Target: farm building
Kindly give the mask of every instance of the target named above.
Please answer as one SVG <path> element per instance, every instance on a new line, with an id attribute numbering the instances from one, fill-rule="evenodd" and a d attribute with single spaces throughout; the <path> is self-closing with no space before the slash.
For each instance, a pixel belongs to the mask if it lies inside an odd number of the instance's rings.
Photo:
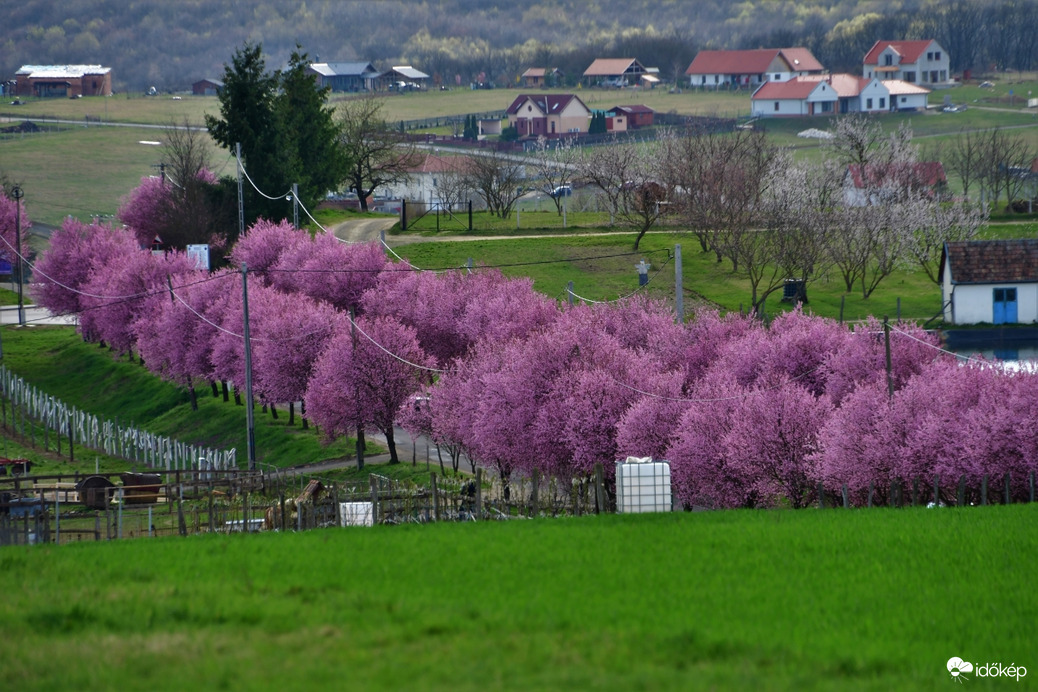
<path id="1" fill-rule="evenodd" d="M 112 85 L 111 68 L 98 65 L 25 65 L 16 72 L 16 96 L 53 97 L 108 96 L 112 94 Z"/>
<path id="2" fill-rule="evenodd" d="M 217 95 L 223 87 L 223 82 L 219 80 L 206 78 L 198 81 L 192 84 L 192 93 L 195 95 L 201 95 L 210 96 Z"/>
<path id="3" fill-rule="evenodd" d="M 379 75 L 371 82 L 376 90 L 404 91 L 411 90 L 425 90 L 428 85 L 429 75 L 410 66 L 394 66 L 389 70 Z"/>
<path id="4" fill-rule="evenodd" d="M 628 129 L 653 126 L 655 111 L 647 106 L 643 105 L 623 105 L 612 108 L 607 112 L 607 116 L 611 118 L 622 116 L 626 118 Z"/>
<path id="5" fill-rule="evenodd" d="M 631 86 L 640 84 L 643 75 L 652 74 L 659 71 L 641 65 L 636 59 L 628 58 L 598 58 L 582 73 L 588 87 L 594 85 L 610 87 L 618 87 Z"/>
<path id="6" fill-rule="evenodd" d="M 521 76 L 522 86 L 526 88 L 534 88 L 553 87 L 561 84 L 563 77 L 563 73 L 557 68 L 528 68 Z"/>
<path id="7" fill-rule="evenodd" d="M 945 244 L 939 278 L 941 284 L 944 319 L 951 324 L 967 324 L 986 323 L 997 324 L 1032 323 L 1038 321 L 1038 239 L 1028 239 L 950 242 Z"/>
<path id="8" fill-rule="evenodd" d="M 373 80 L 379 77 L 379 73 L 370 62 L 339 62 L 335 63 L 313 63 L 308 66 L 308 71 L 316 75 L 319 87 L 327 87 L 334 92 L 348 92 L 371 91 Z"/>

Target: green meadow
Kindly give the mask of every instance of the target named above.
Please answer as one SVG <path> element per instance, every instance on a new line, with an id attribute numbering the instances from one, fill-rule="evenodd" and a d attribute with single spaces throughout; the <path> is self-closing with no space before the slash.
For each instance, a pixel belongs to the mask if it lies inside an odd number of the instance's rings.
<path id="1" fill-rule="evenodd" d="M 1038 615 L 1031 576 L 1038 566 L 1034 505 L 963 509 L 750 511 L 594 516 L 567 519 L 318 530 L 297 534 L 222 535 L 8 548 L 0 552 L 0 620 L 8 650 L 0 660 L 0 678 L 10 690 L 342 689 L 373 690 L 617 690 L 780 689 L 859 690 L 936 689 L 953 684 L 945 663 L 952 657 L 1027 667 L 1024 685 L 1037 674 Z M 986 689 L 1018 682 L 972 678 L 966 684 Z"/>

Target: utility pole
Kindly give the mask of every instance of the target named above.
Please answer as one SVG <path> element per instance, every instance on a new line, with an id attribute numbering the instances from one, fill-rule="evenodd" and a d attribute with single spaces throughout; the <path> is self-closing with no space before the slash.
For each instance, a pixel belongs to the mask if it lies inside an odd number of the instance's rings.
<path id="1" fill-rule="evenodd" d="M 358 414 L 356 442 L 356 450 L 358 465 L 358 470 L 364 469 L 364 454 L 365 444 L 364 429 L 363 424 L 360 422 Z M 355 369 L 356 352 L 357 340 L 354 308 L 350 306 L 349 316 L 351 327 L 351 345 L 354 363 L 352 365 Z M 359 403 L 358 405 L 359 393 L 357 387 L 354 388 L 354 403 L 359 415 Z"/>
<path id="2" fill-rule="evenodd" d="M 23 277 L 24 263 L 22 258 L 21 241 L 20 218 L 21 200 L 24 196 L 22 189 L 16 184 L 12 189 L 12 196 L 15 202 L 16 210 L 16 244 L 18 288 L 18 320 L 20 326 L 25 326 L 25 321 L 23 295 Z"/>
<path id="3" fill-rule="evenodd" d="M 247 272 L 247 266 L 243 263 L 241 270 L 243 293 L 243 324 L 244 360 L 246 391 L 247 446 L 248 469 L 253 472 L 256 467 L 255 438 L 252 380 L 251 345 L 248 305 Z"/>
<path id="4" fill-rule="evenodd" d="M 236 143 L 235 148 L 236 153 L 237 169 L 238 205 L 239 237 L 244 237 L 244 219 L 243 196 L 242 169 L 240 143 Z"/>
<path id="5" fill-rule="evenodd" d="M 298 184 L 293 182 L 292 187 L 293 211 L 293 227 L 298 230 L 299 226 L 298 207 L 299 207 L 298 190 Z"/>
<path id="6" fill-rule="evenodd" d="M 894 389 L 892 377 L 892 363 L 890 341 L 890 329 L 887 315 L 884 317 L 885 352 L 886 370 L 886 376 L 888 391 L 888 398 L 893 399 Z"/>

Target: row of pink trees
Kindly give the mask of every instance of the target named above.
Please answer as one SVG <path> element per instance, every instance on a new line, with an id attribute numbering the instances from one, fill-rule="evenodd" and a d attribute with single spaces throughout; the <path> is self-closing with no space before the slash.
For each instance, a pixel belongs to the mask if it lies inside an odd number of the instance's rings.
<path id="1" fill-rule="evenodd" d="M 429 436 L 449 453 L 456 468 L 462 453 L 498 473 L 505 485 L 515 472 L 584 479 L 597 464 L 632 455 L 670 459 L 677 495 L 687 504 L 728 507 L 787 505 L 800 508 L 817 500 L 817 491 L 841 492 L 845 485 L 856 503 L 918 478 L 977 479 L 1010 474 L 1013 492 L 1021 493 L 1038 463 L 1038 437 L 1013 423 L 1038 412 L 1038 389 L 1031 374 L 1008 375 L 996 368 L 962 367 L 940 354 L 934 337 L 913 326 L 897 325 L 890 337 L 892 364 L 887 372 L 883 326 L 874 320 L 850 330 L 835 322 L 792 311 L 767 326 L 749 318 L 703 314 L 688 326 L 675 324 L 667 305 L 641 299 L 562 310 L 533 291 L 529 280 L 511 280 L 492 270 L 435 274 L 388 262 L 377 245 L 344 245 L 325 233 L 312 237 L 285 224 L 258 222 L 232 250 L 231 259 L 248 270 L 255 392 L 266 405 L 304 402 L 306 415 L 332 437 L 367 430 L 385 433 L 395 459 L 394 422 Z M 131 232 L 69 222 L 57 233 L 37 268 L 36 299 L 53 311 L 79 313 L 83 338 L 103 340 L 120 352 L 135 350 L 155 373 L 190 389 L 198 379 L 244 386 L 242 271 L 199 272 L 180 255 L 155 256 L 140 249 Z"/>

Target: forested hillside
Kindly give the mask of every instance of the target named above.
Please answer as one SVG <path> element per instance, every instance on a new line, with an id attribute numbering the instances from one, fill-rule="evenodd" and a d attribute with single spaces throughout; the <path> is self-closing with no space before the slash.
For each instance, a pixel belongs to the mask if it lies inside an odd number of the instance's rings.
<path id="1" fill-rule="evenodd" d="M 1038 64 L 1038 0 L 720 0 L 710 3 L 675 0 L 544 0 L 520 3 L 491 0 L 410 1 L 406 0 L 176 0 L 79 0 L 65 4 L 42 0 L 5 3 L 0 30 L 0 79 L 7 80 L 23 64 L 99 63 L 113 68 L 115 90 L 182 90 L 203 77 L 219 76 L 235 48 L 247 40 L 261 42 L 273 68 L 285 62 L 296 44 L 322 61 L 372 61 L 379 69 L 395 64 L 412 64 L 442 83 L 468 83 L 478 78 L 508 86 L 529 66 L 557 66 L 574 81 L 595 57 L 636 57 L 643 65 L 659 67 L 665 80 L 680 79 L 697 51 L 704 48 L 745 48 L 807 45 L 830 70 L 857 70 L 867 49 L 878 39 L 935 37 L 950 53 L 953 71 L 1034 69 Z"/>

